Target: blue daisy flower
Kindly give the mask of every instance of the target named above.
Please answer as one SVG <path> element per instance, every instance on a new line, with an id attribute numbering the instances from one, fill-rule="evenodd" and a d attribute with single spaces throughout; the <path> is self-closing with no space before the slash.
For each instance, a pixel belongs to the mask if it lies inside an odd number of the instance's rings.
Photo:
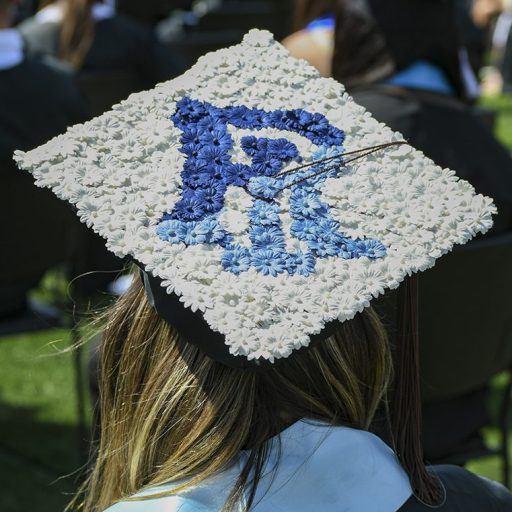
<path id="1" fill-rule="evenodd" d="M 236 164 L 241 166 L 240 169 L 240 174 L 246 185 L 252 178 L 253 178 L 257 176 L 256 172 L 252 167 L 240 164 Z"/>
<path id="2" fill-rule="evenodd" d="M 205 213 L 205 209 L 203 204 L 199 201 L 192 197 L 189 199 L 182 199 L 176 204 L 175 209 L 175 217 L 180 220 L 185 221 L 190 221 L 197 220 L 203 217 Z"/>
<path id="3" fill-rule="evenodd" d="M 248 166 L 241 164 L 230 164 L 225 167 L 224 180 L 227 185 L 244 186 L 251 177 L 254 176 L 254 171 Z"/>
<path id="4" fill-rule="evenodd" d="M 212 117 L 214 120 L 216 125 L 225 125 L 228 121 L 228 114 L 225 109 L 219 108 L 212 105 L 210 105 L 209 113 Z"/>
<path id="5" fill-rule="evenodd" d="M 255 267 L 256 271 L 265 275 L 270 275 L 274 277 L 286 271 L 286 265 L 284 260 L 282 251 L 269 249 L 257 249 L 251 253 L 251 266 Z"/>
<path id="6" fill-rule="evenodd" d="M 229 107 L 226 111 L 226 116 L 231 124 L 239 128 L 255 128 L 262 125 L 265 112 L 258 109 L 250 109 L 244 106 L 237 106 L 233 107 Z"/>
<path id="7" fill-rule="evenodd" d="M 298 150 L 295 144 L 286 139 L 282 138 L 280 139 L 269 140 L 268 145 L 268 150 L 271 155 L 279 159 L 284 161 L 288 161 L 296 158 L 299 154 Z"/>
<path id="8" fill-rule="evenodd" d="M 207 243 L 207 238 L 209 234 L 208 230 L 206 226 L 199 222 L 192 222 L 187 225 L 187 227 L 183 242 L 188 245 L 195 245 Z"/>
<path id="9" fill-rule="evenodd" d="M 216 128 L 212 131 L 203 131 L 200 135 L 200 139 L 201 143 L 207 146 L 219 148 L 224 151 L 231 149 L 233 143 L 231 135 L 227 131 L 226 129 Z"/>
<path id="10" fill-rule="evenodd" d="M 330 242 L 326 242 L 320 239 L 313 240 L 307 240 L 308 247 L 316 256 L 324 258 L 330 256 L 339 256 L 342 252 L 340 246 Z"/>
<path id="11" fill-rule="evenodd" d="M 255 248 L 259 248 L 284 249 L 285 245 L 285 241 L 283 233 L 279 227 L 271 226 L 256 226 L 251 231 L 249 236 Z"/>
<path id="12" fill-rule="evenodd" d="M 306 127 L 314 121 L 315 115 L 315 114 L 302 110 L 297 110 L 295 111 L 298 116 L 298 122 L 302 127 Z"/>
<path id="13" fill-rule="evenodd" d="M 198 130 L 193 128 L 189 128 L 183 131 L 183 132 L 180 140 L 183 145 L 193 144 L 197 145 L 201 142 L 200 138 L 200 134 Z"/>
<path id="14" fill-rule="evenodd" d="M 331 244 L 338 245 L 342 244 L 344 239 L 343 235 L 335 231 L 331 231 L 319 229 L 317 233 L 317 239 L 319 243 Z"/>
<path id="15" fill-rule="evenodd" d="M 250 268 L 251 260 L 250 255 L 248 249 L 238 245 L 226 249 L 221 259 L 221 263 L 224 269 L 237 275 L 248 270 Z"/>
<path id="16" fill-rule="evenodd" d="M 311 240 L 317 240 L 319 237 L 319 227 L 314 221 L 310 220 L 294 220 L 291 225 L 290 230 L 291 234 L 300 240 L 306 241 Z"/>
<path id="17" fill-rule="evenodd" d="M 320 193 L 306 190 L 303 188 L 294 191 L 290 198 L 290 206 L 293 216 L 302 216 L 305 218 L 311 218 L 316 216 L 323 207 L 323 205 L 320 199 Z"/>
<path id="18" fill-rule="evenodd" d="M 340 226 L 338 222 L 332 219 L 328 218 L 324 218 L 316 222 L 318 226 L 318 231 L 321 237 L 325 240 L 331 240 L 333 236 L 337 234 L 339 230 Z"/>
<path id="19" fill-rule="evenodd" d="M 191 202 L 195 201 L 199 201 L 197 194 L 198 194 L 198 189 L 196 188 L 184 187 L 182 191 L 181 200 L 182 201 Z"/>
<path id="20" fill-rule="evenodd" d="M 184 144 L 180 149 L 180 151 L 189 157 L 195 159 L 199 156 L 200 152 L 203 147 L 202 144 L 198 143 L 187 143 L 189 144 Z"/>
<path id="21" fill-rule="evenodd" d="M 310 177 L 314 171 L 313 167 L 301 171 L 297 171 L 283 176 L 282 179 L 283 186 L 291 187 L 292 192 L 296 190 L 305 190 L 310 191 L 314 190 L 313 184 Z"/>
<path id="22" fill-rule="evenodd" d="M 206 109 L 205 104 L 197 100 L 193 100 L 189 98 L 183 98 L 176 103 L 178 113 L 179 111 L 179 115 L 176 114 L 172 116 L 173 123 L 177 121 L 181 124 L 184 117 L 187 122 L 198 121 L 202 117 L 209 114 Z"/>
<path id="23" fill-rule="evenodd" d="M 279 226 L 280 222 L 279 213 L 279 205 L 275 204 L 271 204 L 265 201 L 259 200 L 255 200 L 253 207 L 249 212 L 249 216 L 251 220 L 254 224 L 258 224 L 262 226 L 271 226 L 269 225 Z"/>
<path id="24" fill-rule="evenodd" d="M 291 110 L 289 111 L 276 111 L 271 114 L 271 122 L 279 128 L 283 129 L 292 128 L 297 125 L 300 121 L 300 116 L 297 110 Z"/>
<path id="25" fill-rule="evenodd" d="M 216 129 L 217 125 L 217 124 L 216 120 L 210 115 L 208 115 L 203 117 L 198 121 L 196 125 L 199 132 L 201 133 L 208 132 L 212 132 Z"/>
<path id="26" fill-rule="evenodd" d="M 207 147 L 202 147 L 197 158 L 198 163 L 210 166 L 213 165 L 219 166 L 223 166 L 231 162 L 231 157 L 229 152 L 222 148 L 218 147 L 210 146 L 205 146 Z"/>
<path id="27" fill-rule="evenodd" d="M 283 162 L 275 157 L 271 157 L 266 151 L 259 151 L 254 155 L 253 160 L 253 167 L 259 176 L 260 175 L 271 176 L 278 172 L 283 166 Z"/>
<path id="28" fill-rule="evenodd" d="M 206 165 L 198 163 L 196 159 L 194 158 L 190 158 L 185 161 L 183 169 L 182 176 L 200 173 L 206 169 Z"/>
<path id="29" fill-rule="evenodd" d="M 183 241 L 186 233 L 186 229 L 183 223 L 177 220 L 162 220 L 157 227 L 156 232 L 158 237 L 163 240 L 175 244 Z"/>
<path id="30" fill-rule="evenodd" d="M 365 240 L 365 247 L 364 256 L 373 259 L 377 259 L 386 256 L 387 252 L 386 248 L 380 241 L 376 240 Z"/>
<path id="31" fill-rule="evenodd" d="M 251 194 L 257 196 L 269 199 L 272 199 L 282 191 L 282 188 L 280 184 L 277 180 L 266 177 L 262 177 L 258 176 L 250 180 L 248 184 L 248 189 Z"/>
<path id="32" fill-rule="evenodd" d="M 218 217 L 214 215 L 200 222 L 201 227 L 206 233 L 206 243 L 210 244 L 215 243 L 224 246 L 230 241 L 232 237 L 227 233 L 218 221 Z"/>
<path id="33" fill-rule="evenodd" d="M 258 143 L 258 138 L 254 136 L 246 136 L 242 137 L 240 145 L 243 150 L 246 154 L 250 156 L 254 156 L 258 151 L 259 150 Z"/>
<path id="34" fill-rule="evenodd" d="M 297 251 L 289 254 L 286 259 L 286 267 L 288 272 L 293 275 L 298 274 L 306 277 L 310 275 L 314 272 L 315 266 L 315 259 L 314 255 L 310 252 Z"/>
<path id="35" fill-rule="evenodd" d="M 217 180 L 213 179 L 212 173 L 205 171 L 207 170 L 203 170 L 196 174 L 193 181 L 198 185 L 194 188 L 202 188 L 217 187 Z M 185 176 L 184 178 L 184 184 L 185 182 Z"/>
<path id="36" fill-rule="evenodd" d="M 199 187 L 204 186 L 203 178 L 203 174 L 201 173 L 196 173 L 192 174 L 184 174 L 182 178 L 183 187 L 192 188 L 190 189 L 195 189 Z"/>
<path id="37" fill-rule="evenodd" d="M 209 212 L 218 211 L 222 208 L 223 204 L 224 196 L 226 188 L 223 183 L 216 183 L 217 187 L 212 187 L 200 188 L 195 191 L 196 192 L 195 196 L 197 201 L 201 202 L 204 206 L 205 211 Z"/>
<path id="38" fill-rule="evenodd" d="M 189 115 L 199 115 L 208 114 L 208 111 L 204 103 L 198 100 L 193 99 L 189 99 L 188 105 Z"/>
<path id="39" fill-rule="evenodd" d="M 338 244 L 339 251 L 338 255 L 344 259 L 351 259 L 357 257 L 356 252 L 357 248 L 356 243 L 353 239 L 342 237 Z"/>

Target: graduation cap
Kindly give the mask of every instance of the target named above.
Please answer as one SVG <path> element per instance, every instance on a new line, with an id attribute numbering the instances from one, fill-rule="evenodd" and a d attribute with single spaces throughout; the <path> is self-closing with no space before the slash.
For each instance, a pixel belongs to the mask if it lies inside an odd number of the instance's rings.
<path id="1" fill-rule="evenodd" d="M 377 121 L 345 93 L 342 84 L 322 77 L 304 61 L 293 58 L 267 31 L 251 30 L 241 44 L 203 56 L 187 73 L 150 91 L 134 94 L 110 111 L 82 125 L 78 125 L 33 151 L 14 155 L 19 165 L 33 174 L 39 187 L 48 187 L 75 206 L 82 221 L 106 239 L 106 246 L 118 256 L 133 258 L 143 270 L 146 290 L 159 315 L 176 327 L 184 338 L 224 365 L 242 367 L 273 365 L 329 335 L 337 323 L 350 319 L 369 305 L 371 299 L 396 286 L 407 276 L 431 267 L 439 256 L 491 227 L 494 207 L 490 199 L 476 194 L 472 186 L 436 164 L 404 142 L 403 137 Z"/>

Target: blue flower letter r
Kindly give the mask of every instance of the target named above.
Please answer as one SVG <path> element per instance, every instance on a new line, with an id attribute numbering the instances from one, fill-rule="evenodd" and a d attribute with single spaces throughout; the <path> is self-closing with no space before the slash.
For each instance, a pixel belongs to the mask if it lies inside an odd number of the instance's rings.
<path id="1" fill-rule="evenodd" d="M 224 269 L 238 275 L 252 267 L 261 274 L 275 276 L 282 273 L 309 275 L 314 271 L 316 259 L 332 256 L 349 259 L 365 256 L 372 259 L 385 257 L 386 249 L 380 241 L 371 239 L 354 239 L 341 233 L 340 224 L 330 215 L 329 206 L 321 201 L 321 183 L 337 174 L 336 169 L 312 176 L 322 167 L 310 167 L 304 171 L 276 176 L 288 162 L 302 160 L 296 145 L 285 138 L 272 139 L 258 136 L 258 129 L 271 128 L 298 133 L 320 148 L 313 158 L 318 159 L 343 152 L 344 132 L 330 124 L 323 115 L 302 110 L 279 110 L 271 112 L 239 106 L 219 108 L 205 102 L 184 98 L 177 103 L 177 111 L 170 119 L 182 131 L 181 150 L 187 158 L 182 171 L 182 195 L 172 211 L 164 215 L 156 230 L 160 238 L 171 243 L 200 244 L 214 244 L 224 248 L 222 263 Z M 249 213 L 250 221 L 249 236 L 251 244 L 248 248 L 236 242 L 233 236 L 223 228 L 219 221 L 219 215 L 224 206 L 224 198 L 228 186 L 245 187 L 255 198 Z M 282 190 L 288 186 L 290 192 L 291 236 L 303 242 L 304 250 L 288 250 L 281 222 L 279 201 Z M 255 130 L 253 135 L 243 137 L 241 141 L 242 149 L 251 158 L 251 166 L 232 162 L 233 139 L 228 130 L 228 125 L 238 128 Z"/>

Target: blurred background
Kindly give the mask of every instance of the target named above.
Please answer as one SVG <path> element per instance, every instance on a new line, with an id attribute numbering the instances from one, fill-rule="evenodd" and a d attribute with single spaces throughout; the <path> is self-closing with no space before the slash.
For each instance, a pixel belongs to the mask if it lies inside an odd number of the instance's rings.
<path id="1" fill-rule="evenodd" d="M 420 333 L 423 397 L 425 459 L 433 463 L 454 462 L 510 486 L 509 464 L 512 349 L 512 310 L 510 292 L 512 281 L 512 0 L 197 0 L 58 0 L 54 1 L 0 0 L 0 217 L 2 245 L 0 275 L 0 510 L 8 512 L 63 510 L 85 473 L 99 415 L 93 408 L 97 398 L 97 349 L 101 336 L 95 332 L 92 318 L 126 289 L 130 281 L 122 262 L 104 250 L 102 242 L 79 223 L 71 209 L 47 191 L 34 188 L 31 178 L 16 169 L 11 159 L 14 149 L 30 150 L 71 126 L 98 115 L 129 95 L 181 74 L 204 53 L 238 43 L 250 28 L 269 29 L 296 57 L 306 59 L 325 76 L 332 76 L 345 84 L 349 93 L 378 119 L 389 124 L 441 166 L 450 167 L 481 192 L 494 197 L 500 213 L 491 232 L 449 255 L 420 279 Z M 390 292 L 375 304 L 393 340 L 396 321 L 396 295 Z M 82 338 L 91 340 L 72 352 L 71 346 Z"/>

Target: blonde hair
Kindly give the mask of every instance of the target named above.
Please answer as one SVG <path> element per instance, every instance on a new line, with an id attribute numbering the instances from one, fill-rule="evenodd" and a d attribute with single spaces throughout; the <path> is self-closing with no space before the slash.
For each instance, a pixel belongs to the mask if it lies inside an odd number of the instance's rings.
<path id="1" fill-rule="evenodd" d="M 309 418 L 368 430 L 391 378 L 391 357 L 385 333 L 372 310 L 368 308 L 351 321 L 340 324 L 333 336 L 263 371 L 230 368 L 208 358 L 192 345 L 182 340 L 176 331 L 159 318 L 147 300 L 140 279 L 136 279 L 129 292 L 114 305 L 108 315 L 104 331 L 101 364 L 101 436 L 93 470 L 83 490 L 82 507 L 86 512 L 99 511 L 144 489 L 170 482 L 185 481 L 166 495 L 175 494 L 200 483 L 229 464 L 243 448 L 251 450 L 249 458 L 223 510 L 234 511 L 248 487 L 249 493 L 246 510 L 250 509 L 268 449 L 267 440 L 298 419 Z"/>

